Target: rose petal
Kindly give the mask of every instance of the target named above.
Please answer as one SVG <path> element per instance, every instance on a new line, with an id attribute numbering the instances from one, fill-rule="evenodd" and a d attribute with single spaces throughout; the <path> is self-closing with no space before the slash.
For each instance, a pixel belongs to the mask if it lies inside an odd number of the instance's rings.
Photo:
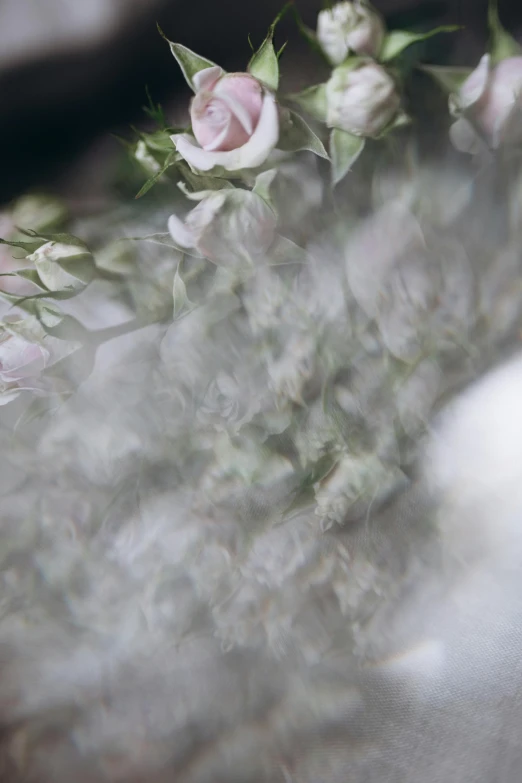
<path id="1" fill-rule="evenodd" d="M 260 83 L 249 74 L 229 74 L 216 84 L 214 94 L 224 100 L 238 118 L 250 137 L 259 121 L 262 109 L 263 95 Z"/>
<path id="2" fill-rule="evenodd" d="M 227 138 L 230 134 L 230 129 L 233 117 L 230 114 L 226 123 L 218 135 L 211 141 L 204 143 L 201 140 L 201 134 L 197 134 L 196 138 L 200 142 L 203 149 L 207 151 L 216 151 L 222 149 L 226 144 Z"/>
<path id="3" fill-rule="evenodd" d="M 235 171 L 246 168 L 254 168 L 262 165 L 277 143 L 279 136 L 279 121 L 277 104 L 274 95 L 270 93 L 265 93 L 260 119 L 255 131 L 246 144 L 237 149 L 225 152 L 213 152 L 207 151 L 196 145 L 193 137 L 186 134 L 177 134 L 170 136 L 178 153 L 195 169 L 201 171 L 208 171 L 218 165 L 229 171 Z"/>
<path id="4" fill-rule="evenodd" d="M 212 142 L 202 145 L 203 149 L 207 151 L 228 151 L 236 149 L 242 146 L 248 141 L 249 135 L 245 130 L 237 117 L 233 114 L 229 114 L 227 123 L 219 134 Z"/>
<path id="5" fill-rule="evenodd" d="M 39 375 L 45 368 L 50 357 L 49 352 L 42 346 L 28 342 L 17 335 L 10 335 L 4 342 L 0 343 L 0 380 L 5 383 L 15 382 L 33 376 Z"/>
<path id="6" fill-rule="evenodd" d="M 470 75 L 461 86 L 458 97 L 459 107 L 462 110 L 466 110 L 478 102 L 485 92 L 487 87 L 490 74 L 490 57 L 487 53 L 481 59 L 478 66 Z"/>
<path id="7" fill-rule="evenodd" d="M 192 131 L 198 143 L 205 149 L 209 146 L 214 144 L 216 140 L 222 137 L 223 133 L 227 134 L 231 119 L 231 112 L 225 102 L 218 98 L 215 98 L 212 93 L 205 93 L 201 92 L 196 95 L 191 104 L 190 111 Z"/>
<path id="8" fill-rule="evenodd" d="M 169 217 L 168 224 L 168 230 L 172 238 L 178 247 L 185 249 L 190 249 L 195 247 L 195 239 L 193 233 L 180 218 L 173 214 Z"/>
<path id="9" fill-rule="evenodd" d="M 219 66 L 214 66 L 202 70 L 195 74 L 192 80 L 196 92 L 203 91 L 210 91 L 216 83 L 225 73 Z"/>
<path id="10" fill-rule="evenodd" d="M 458 151 L 472 154 L 476 154 L 481 148 L 481 141 L 473 127 L 465 118 L 459 118 L 450 128 L 449 133 L 451 142 Z"/>
<path id="11" fill-rule="evenodd" d="M 252 134 L 254 129 L 253 124 L 253 120 L 248 111 L 234 96 L 228 95 L 222 95 L 221 98 L 227 105 L 233 114 L 237 119 L 250 138 Z"/>

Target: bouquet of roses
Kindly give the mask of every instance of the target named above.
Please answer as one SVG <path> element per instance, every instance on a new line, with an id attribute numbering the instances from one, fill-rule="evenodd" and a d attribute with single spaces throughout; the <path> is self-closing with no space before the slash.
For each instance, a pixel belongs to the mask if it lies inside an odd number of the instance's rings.
<path id="1" fill-rule="evenodd" d="M 159 647 L 211 639 L 223 650 L 266 650 L 279 661 L 289 655 L 314 665 L 338 651 L 368 660 L 375 650 L 371 618 L 384 612 L 397 579 L 396 529 L 379 529 L 380 511 L 418 486 L 417 460 L 433 416 L 456 391 L 518 345 L 522 323 L 519 244 L 522 233 L 522 55 L 490 6 L 491 46 L 474 70 L 418 63 L 423 41 L 454 28 L 418 32 L 387 30 L 383 17 L 366 0 L 344 0 L 320 11 L 315 32 L 305 26 L 291 4 L 274 22 L 243 72 L 230 73 L 181 44 L 166 41 L 193 94 L 188 127 L 172 128 L 160 106 L 148 107 L 156 126 L 129 142 L 133 177 L 142 177 L 137 200 L 101 215 L 72 218 L 57 200 L 29 195 L 2 214 L 0 256 L 0 403 L 9 523 L 0 533 L 0 559 L 38 549 L 38 578 L 25 572 L 6 582 L 3 604 L 6 618 L 16 609 L 18 620 L 5 631 L 20 644 L 55 622 L 67 640 L 79 626 L 98 658 L 116 628 L 118 656 L 143 655 L 152 634 Z M 274 45 L 281 15 L 293 14 L 315 57 L 330 71 L 326 81 L 287 95 L 279 88 L 284 47 Z M 445 93 L 446 115 L 432 120 L 455 145 L 434 163 L 422 152 L 411 85 L 416 78 Z M 109 769 L 117 736 L 101 735 L 94 725 L 79 727 L 75 742 L 97 746 Z M 318 683 L 303 699 L 324 721 L 340 718 Z M 437 524 L 424 507 L 406 537 L 434 538 Z M 142 747 L 145 765 L 161 758 L 160 745 Z M 68 621 L 55 612 L 56 595 L 67 595 Z M 19 597 L 38 594 L 38 613 Z M 225 779 L 202 771 L 194 780 Z M 363 544 L 352 531 L 369 530 Z"/>

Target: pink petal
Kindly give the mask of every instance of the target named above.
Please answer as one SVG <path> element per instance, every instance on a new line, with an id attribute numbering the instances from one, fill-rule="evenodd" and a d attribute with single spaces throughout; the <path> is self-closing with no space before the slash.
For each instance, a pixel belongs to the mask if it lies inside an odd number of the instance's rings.
<path id="1" fill-rule="evenodd" d="M 250 136 L 258 123 L 261 115 L 263 101 L 262 88 L 258 81 L 247 74 L 231 74 L 222 78 L 214 88 L 214 94 L 222 98 L 232 109 Z"/>
<path id="2" fill-rule="evenodd" d="M 279 117 L 277 103 L 274 96 L 267 92 L 264 97 L 262 110 L 258 125 L 247 143 L 237 149 L 229 151 L 207 151 L 196 145 L 192 137 L 186 134 L 178 134 L 171 136 L 178 152 L 194 169 L 201 171 L 208 171 L 217 166 L 221 166 L 230 172 L 248 168 L 255 168 L 263 164 L 276 145 L 279 137 Z"/>
<path id="3" fill-rule="evenodd" d="M 211 91 L 216 82 L 226 73 L 218 66 L 212 66 L 214 67 L 207 68 L 200 71 L 193 77 L 192 81 L 196 92 L 205 91 Z"/>
<path id="4" fill-rule="evenodd" d="M 212 93 L 198 93 L 192 101 L 190 109 L 192 129 L 195 136 L 199 144 L 204 148 L 215 143 L 216 141 L 229 126 L 231 115 L 230 110 L 224 102 L 214 97 Z"/>
<path id="5" fill-rule="evenodd" d="M 197 93 L 191 104 L 191 113 L 192 129 L 198 143 L 207 151 L 230 151 L 242 146 L 247 142 L 258 124 L 263 104 L 262 89 L 258 81 L 247 74 L 227 75 L 214 81 L 217 74 L 217 69 L 207 69 L 209 73 L 201 72 L 205 75 L 199 82 L 205 85 L 205 90 Z"/>
<path id="6" fill-rule="evenodd" d="M 465 110 L 477 103 L 484 94 L 487 88 L 490 74 L 490 57 L 487 53 L 481 59 L 477 67 L 464 82 L 459 90 L 460 109 Z"/>
<path id="7" fill-rule="evenodd" d="M 493 70 L 487 92 L 477 107 L 477 117 L 483 128 L 490 138 L 494 147 L 498 146 L 501 141 L 503 129 L 516 106 L 521 104 L 522 88 L 522 57 L 515 57 L 501 61 Z"/>
<path id="8" fill-rule="evenodd" d="M 15 335 L 11 335 L 2 343 L 0 343 L 0 379 L 4 382 L 8 382 L 19 381 L 26 378 L 40 374 L 45 367 L 49 358 L 49 352 L 39 345 L 27 342 L 22 338 Z"/>
<path id="9" fill-rule="evenodd" d="M 228 124 L 217 138 L 211 144 L 202 145 L 206 151 L 230 151 L 242 146 L 248 141 L 250 134 L 246 131 L 237 117 L 231 114 L 229 118 Z"/>

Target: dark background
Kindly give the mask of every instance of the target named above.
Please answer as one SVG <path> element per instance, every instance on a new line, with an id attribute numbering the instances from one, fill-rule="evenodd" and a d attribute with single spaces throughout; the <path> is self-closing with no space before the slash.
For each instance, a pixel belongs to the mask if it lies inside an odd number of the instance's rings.
<path id="1" fill-rule="evenodd" d="M 177 107 L 185 106 L 186 89 L 178 68 L 156 29 L 157 21 L 170 39 L 180 41 L 230 70 L 244 68 L 250 53 L 247 35 L 258 45 L 266 33 L 266 29 L 282 6 L 282 0 L 104 0 L 106 9 L 114 5 L 113 23 L 91 30 L 74 21 L 74 10 L 94 0 L 34 0 L 30 3 L 0 0 L 0 204 L 33 187 L 58 187 L 81 155 L 109 132 L 127 128 L 129 124 L 142 121 L 146 85 L 155 100 L 166 102 L 169 111 L 175 114 Z M 375 4 L 386 17 L 389 26 L 425 29 L 449 22 L 465 26 L 458 34 L 439 36 L 424 48 L 424 61 L 474 65 L 483 53 L 487 39 L 486 20 L 487 0 L 375 0 Z M 285 70 L 298 81 L 321 81 L 320 64 L 307 54 L 306 47 L 290 18 L 283 20 L 278 31 L 278 42 L 290 41 L 285 56 Z M 522 2 L 500 0 L 500 13 L 505 26 L 516 34 L 522 26 Z M 300 13 L 309 25 L 314 27 L 321 0 L 295 0 Z M 70 18 L 71 34 L 66 36 Z"/>

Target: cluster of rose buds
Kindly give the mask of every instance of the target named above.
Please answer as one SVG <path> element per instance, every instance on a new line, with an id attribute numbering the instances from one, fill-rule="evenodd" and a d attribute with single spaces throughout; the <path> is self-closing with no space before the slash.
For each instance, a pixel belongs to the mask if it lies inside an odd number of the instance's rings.
<path id="1" fill-rule="evenodd" d="M 189 109 L 191 127 L 174 133 L 165 122 L 157 132 L 141 134 L 133 156 L 152 175 L 139 194 L 143 194 L 172 167 L 178 172 L 180 189 L 193 205 L 168 219 L 168 232 L 177 252 L 200 259 L 197 263 L 206 268 L 205 259 L 221 267 L 219 281 L 235 279 L 256 267 L 307 262 L 308 255 L 300 245 L 312 213 L 319 213 L 328 190 L 323 173 L 330 164 L 332 188 L 348 176 L 366 145 L 374 144 L 410 121 L 404 110 L 403 93 L 411 65 L 400 60 L 405 49 L 438 33 L 453 31 L 453 26 L 420 33 L 387 29 L 383 16 L 366 0 L 343 0 L 318 13 L 316 31 L 308 30 L 299 19 L 300 26 L 330 70 L 327 80 L 285 98 L 279 94 L 281 52 L 274 47 L 275 26 L 288 7 L 283 10 L 243 72 L 230 73 L 178 43 L 167 42 L 193 94 Z M 73 297 L 82 292 L 99 271 L 88 248 L 73 235 L 44 233 L 63 220 L 62 206 L 30 197 L 17 213 L 0 215 L 0 295 L 7 309 L 17 304 L 26 314 L 37 315 L 37 303 Z M 501 27 L 493 0 L 489 16 L 492 45 L 475 69 L 425 67 L 448 93 L 449 112 L 454 120 L 449 134 L 458 150 L 475 154 L 495 150 L 522 139 L 522 50 Z M 178 266 L 173 287 L 174 314 L 193 308 Z M 21 388 L 22 378 L 14 377 L 9 362 L 1 360 L 3 390 Z M 12 352 L 23 338 L 7 331 L 2 346 Z M 170 292 L 160 294 L 162 314 L 170 305 Z M 304 173 L 302 152 L 317 156 Z M 46 365 L 42 352 L 38 367 Z M 16 227 L 33 225 L 29 232 Z M 297 197 L 280 196 L 293 191 Z"/>
<path id="2" fill-rule="evenodd" d="M 357 136 L 378 136 L 397 114 L 400 107 L 400 98 L 393 80 L 387 71 L 377 63 L 372 61 L 360 61 L 355 59 L 335 68 L 330 79 L 326 85 L 327 111 L 326 124 L 332 128 L 337 128 Z"/>
<path id="3" fill-rule="evenodd" d="M 371 6 L 358 0 L 339 4 L 319 14 L 316 40 L 334 69 L 328 82 L 294 97 L 294 101 L 331 130 L 329 155 L 320 138 L 301 117 L 278 101 L 279 57 L 273 46 L 274 23 L 266 39 L 250 61 L 247 72 L 229 74 L 217 65 L 200 57 L 180 44 L 169 42 L 173 54 L 194 94 L 190 107 L 191 130 L 187 133 L 175 133 L 171 137 L 176 153 L 196 175 L 210 177 L 211 189 L 190 194 L 200 204 L 183 219 L 173 215 L 168 223 L 171 236 L 179 249 L 204 256 L 215 262 L 228 264 L 229 257 L 253 258 L 265 253 L 273 244 L 277 220 L 270 198 L 270 182 L 262 193 L 249 190 L 256 174 L 271 171 L 277 189 L 278 168 L 301 150 L 309 150 L 321 157 L 331 159 L 334 185 L 344 177 L 362 150 L 365 138 L 379 136 L 406 121 L 396 80 L 379 60 L 387 39 L 384 21 Z M 410 43 L 403 43 L 384 55 L 387 60 L 395 58 Z M 142 139 L 136 152 L 141 162 L 149 153 Z M 233 187 L 231 180 L 243 184 L 241 188 Z M 159 177 L 156 169 L 152 179 Z"/>
<path id="4" fill-rule="evenodd" d="M 401 69 L 395 66 L 405 48 L 440 32 L 448 32 L 457 28 L 446 27 L 419 34 L 401 30 L 388 31 L 381 15 L 365 0 L 345 0 L 319 12 L 316 31 L 307 33 L 333 70 L 325 84 L 315 85 L 290 98 L 329 132 L 328 150 L 304 120 L 278 101 L 279 57 L 273 46 L 275 22 L 260 49 L 254 54 L 246 72 L 227 74 L 217 65 L 198 56 L 180 44 L 168 43 L 195 95 L 190 106 L 191 132 L 171 135 L 177 155 L 189 165 L 195 175 L 206 175 L 214 183 L 210 190 L 190 195 L 201 203 L 183 220 L 173 215 L 168 225 L 177 248 L 226 264 L 240 256 L 250 260 L 267 253 L 274 244 L 278 218 L 270 199 L 270 187 L 257 194 L 249 189 L 258 173 L 272 171 L 272 178 L 277 184 L 280 166 L 285 165 L 291 154 L 306 149 L 331 160 L 333 185 L 337 185 L 346 176 L 365 147 L 366 139 L 379 139 L 410 121 L 402 108 Z M 522 51 L 503 29 L 491 8 L 489 20 L 496 49 L 483 57 L 476 71 L 459 70 L 459 78 L 450 85 L 449 108 L 456 120 L 449 133 L 454 144 L 463 151 L 478 153 L 485 145 L 495 149 L 521 134 Z M 427 68 L 448 89 L 447 69 Z"/>
<path id="5" fill-rule="evenodd" d="M 371 137 L 379 135 L 398 114 L 401 102 L 396 83 L 390 74 L 378 61 L 384 43 L 386 31 L 383 19 L 374 8 L 361 0 L 342 2 L 320 12 L 317 27 L 317 39 L 327 58 L 334 68 L 332 75 L 326 86 L 327 127 L 340 129 L 356 136 Z"/>

